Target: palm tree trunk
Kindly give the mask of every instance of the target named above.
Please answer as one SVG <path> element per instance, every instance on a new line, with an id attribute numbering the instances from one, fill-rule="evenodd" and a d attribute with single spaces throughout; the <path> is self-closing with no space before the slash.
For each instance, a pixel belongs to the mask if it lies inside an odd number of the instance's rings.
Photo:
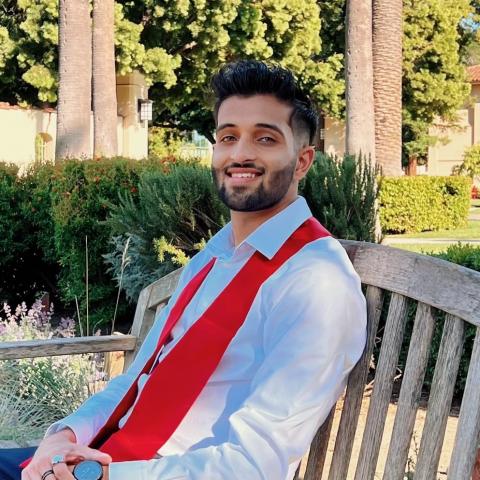
<path id="1" fill-rule="evenodd" d="M 89 0 L 60 0 L 59 5 L 59 86 L 58 91 L 57 114 L 56 159 L 71 157 L 91 157 L 90 127 L 91 111 L 91 24 Z"/>
<path id="2" fill-rule="evenodd" d="M 111 157 L 117 155 L 117 109 L 115 63 L 114 48 L 114 0 L 93 0 L 93 100 L 94 122 L 94 158 L 102 156 Z"/>
<path id="3" fill-rule="evenodd" d="M 402 10 L 402 0 L 373 0 L 373 57 L 374 79 L 375 131 L 376 160 L 381 167 L 384 175 L 393 176 L 402 175 L 402 41 L 403 33 Z"/>
<path id="4" fill-rule="evenodd" d="M 372 0 L 347 0 L 346 33 L 346 151 L 350 154 L 363 154 L 371 157 L 372 162 L 375 162 L 375 131 L 373 85 L 372 36 Z"/>

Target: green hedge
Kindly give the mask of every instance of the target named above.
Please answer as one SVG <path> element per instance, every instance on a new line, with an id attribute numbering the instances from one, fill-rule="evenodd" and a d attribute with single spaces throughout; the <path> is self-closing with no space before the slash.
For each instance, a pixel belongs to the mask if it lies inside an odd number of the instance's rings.
<path id="1" fill-rule="evenodd" d="M 470 201 L 471 178 L 457 176 L 443 177 L 417 176 L 413 177 L 383 178 L 379 195 L 381 227 L 384 233 L 410 233 L 430 230 L 451 229 L 466 226 Z"/>

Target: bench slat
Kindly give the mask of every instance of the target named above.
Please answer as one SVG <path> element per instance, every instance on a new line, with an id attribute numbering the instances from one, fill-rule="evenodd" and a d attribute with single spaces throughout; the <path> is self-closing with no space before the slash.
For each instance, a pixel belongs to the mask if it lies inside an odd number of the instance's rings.
<path id="1" fill-rule="evenodd" d="M 447 314 L 445 320 L 440 347 L 436 363 L 428 407 L 414 476 L 414 480 L 430 480 L 436 477 L 445 430 L 453 396 L 455 383 L 461 356 L 464 337 L 464 322 L 457 317 Z"/>
<path id="2" fill-rule="evenodd" d="M 110 336 L 97 336 L 66 338 L 57 338 L 46 340 L 37 340 L 6 342 L 0 343 L 0 360 L 54 356 L 117 351 L 134 351 L 137 340 L 135 336 L 131 335 L 112 335 Z"/>
<path id="3" fill-rule="evenodd" d="M 335 413 L 335 405 L 334 405 L 328 416 L 322 425 L 318 430 L 311 444 L 310 450 L 308 458 L 304 480 L 319 480 L 322 476 L 325 460 L 328 447 L 328 443 Z"/>
<path id="4" fill-rule="evenodd" d="M 433 316 L 431 307 L 420 302 L 418 305 L 407 358 L 394 425 L 392 432 L 383 480 L 403 480 L 417 411 L 423 382 L 429 356 L 429 349 L 435 326 L 435 320 Z"/>
<path id="5" fill-rule="evenodd" d="M 476 335 L 472 352 L 468 374 L 461 407 L 455 442 L 448 474 L 449 480 L 463 480 L 470 477 L 471 475 L 477 449 L 480 432 L 480 395 L 478 391 L 480 383 L 480 328 L 477 328 Z"/>
<path id="6" fill-rule="evenodd" d="M 395 372 L 402 343 L 408 305 L 408 299 L 402 295 L 392 294 L 389 310 L 382 341 L 381 351 L 375 375 L 375 382 L 360 450 L 355 476 L 355 480 L 373 480 L 375 472 L 384 428 L 385 419 L 391 397 Z"/>
<path id="7" fill-rule="evenodd" d="M 368 323 L 367 328 L 367 340 L 365 349 L 363 355 L 349 376 L 339 427 L 336 439 L 334 451 L 328 479 L 331 480 L 346 480 L 353 446 L 356 429 L 362 402 L 365 384 L 367 379 L 371 357 L 373 352 L 375 338 L 382 310 L 384 298 L 384 291 L 376 287 L 368 286 L 366 292 L 367 314 Z"/>

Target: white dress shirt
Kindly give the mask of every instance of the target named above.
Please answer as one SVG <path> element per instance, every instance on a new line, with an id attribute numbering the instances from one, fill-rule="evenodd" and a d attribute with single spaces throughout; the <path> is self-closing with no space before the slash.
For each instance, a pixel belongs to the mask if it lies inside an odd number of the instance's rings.
<path id="1" fill-rule="evenodd" d="M 361 355 L 365 344 L 366 306 L 359 279 L 342 247 L 337 240 L 327 236 L 310 243 L 293 256 L 262 285 L 242 326 L 233 339 L 214 373 L 173 435 L 159 451 L 157 459 L 110 464 L 110 480 L 291 480 L 315 433 L 344 389 L 347 376 Z M 242 267 L 256 250 L 271 259 L 286 240 L 311 214 L 304 199 L 299 196 L 295 202 L 260 226 L 239 245 L 234 247 L 231 225 L 227 225 L 210 240 L 204 250 L 195 256 L 184 270 L 172 299 L 156 320 L 134 362 L 126 373 L 110 381 L 106 388 L 86 401 L 77 411 L 51 427 L 48 434 L 68 426 L 74 431 L 79 443 L 88 444 L 103 425 L 139 373 L 154 349 L 171 307 L 186 284 L 213 256 L 217 261 L 172 332 L 173 339 L 158 356 L 160 362 Z M 140 391 L 147 379 L 146 375 L 138 381 Z M 165 384 L 165 393 L 173 394 Z"/>

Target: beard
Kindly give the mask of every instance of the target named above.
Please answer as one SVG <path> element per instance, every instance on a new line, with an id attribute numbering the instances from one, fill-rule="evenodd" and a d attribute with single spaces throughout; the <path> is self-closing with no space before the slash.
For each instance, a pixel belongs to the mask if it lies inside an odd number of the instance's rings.
<path id="1" fill-rule="evenodd" d="M 220 169 L 216 169 L 212 167 L 212 175 L 220 198 L 225 205 L 231 210 L 241 212 L 252 212 L 264 210 L 271 208 L 278 204 L 286 195 L 292 183 L 296 162 L 293 161 L 283 169 L 272 172 L 266 177 L 265 170 L 263 174 L 264 177 L 258 187 L 254 188 L 246 186 L 233 186 L 229 192 L 224 183 L 221 182 L 221 178 Z M 234 167 L 256 168 L 253 163 L 233 164 L 222 170 L 225 177 L 227 168 Z"/>

